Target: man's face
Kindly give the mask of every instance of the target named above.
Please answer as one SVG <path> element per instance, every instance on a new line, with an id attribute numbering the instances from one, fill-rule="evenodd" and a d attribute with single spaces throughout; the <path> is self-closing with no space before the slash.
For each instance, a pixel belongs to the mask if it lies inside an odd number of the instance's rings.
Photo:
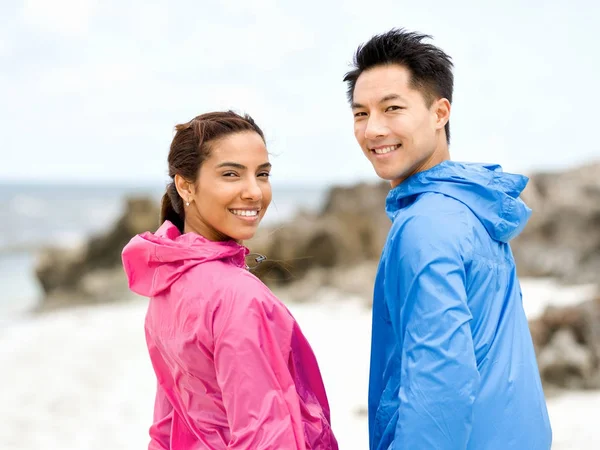
<path id="1" fill-rule="evenodd" d="M 449 116 L 450 105 L 446 99 L 437 99 L 429 107 L 421 91 L 410 87 L 411 73 L 403 66 L 393 64 L 375 67 L 365 71 L 359 76 L 355 85 L 352 108 L 354 116 L 354 128 L 355 136 L 364 153 L 372 164 L 378 176 L 392 182 L 392 186 L 396 186 L 409 176 L 438 164 L 440 151 L 446 148 L 444 126 Z"/>

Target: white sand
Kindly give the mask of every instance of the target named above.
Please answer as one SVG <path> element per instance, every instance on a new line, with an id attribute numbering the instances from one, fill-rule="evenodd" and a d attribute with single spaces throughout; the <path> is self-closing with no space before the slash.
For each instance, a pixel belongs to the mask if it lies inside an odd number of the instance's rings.
<path id="1" fill-rule="evenodd" d="M 547 306 L 566 306 L 576 304 L 591 299 L 597 292 L 597 286 L 592 284 L 588 284 L 568 286 L 562 285 L 554 280 L 550 279 L 526 279 L 521 281 L 521 286 L 523 294 L 523 302 L 525 311 L 528 318 L 532 319 L 542 314 Z"/>
<path id="2" fill-rule="evenodd" d="M 0 449 L 5 450 L 44 450 L 145 449 L 147 444 L 147 431 L 151 418 L 154 389 L 154 380 L 144 344 L 142 326 L 146 303 L 142 298 L 124 304 L 67 310 L 20 322 L 0 332 Z M 333 292 L 322 292 L 327 301 L 317 304 L 294 305 L 290 306 L 317 354 L 330 399 L 334 429 L 342 450 L 368 449 L 366 416 L 358 413 L 360 409 L 366 410 L 370 337 L 370 313 L 360 301 L 336 299 Z M 600 427 L 596 424 L 600 405 L 600 392 L 572 392 L 549 400 L 556 450 L 588 450 L 600 448 Z M 537 314 L 545 294 L 551 292 L 558 303 L 575 301 L 574 290 L 561 289 L 548 280 L 522 283 L 526 305 L 531 315 Z"/>

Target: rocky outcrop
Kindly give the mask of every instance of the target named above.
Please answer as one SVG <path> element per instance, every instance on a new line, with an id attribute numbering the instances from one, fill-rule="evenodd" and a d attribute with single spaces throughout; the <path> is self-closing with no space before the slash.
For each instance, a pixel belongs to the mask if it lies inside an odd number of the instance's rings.
<path id="1" fill-rule="evenodd" d="M 282 226 L 272 229 L 260 229 L 255 238 L 246 243 L 253 252 L 266 255 L 268 259 L 260 264 L 253 272 L 269 286 L 283 285 L 301 280 L 310 271 L 322 273 L 326 278 L 334 272 L 370 261 L 377 261 L 391 223 L 384 212 L 385 198 L 390 187 L 388 183 L 371 184 L 364 183 L 349 187 L 336 187 L 331 190 L 321 211 L 314 214 L 301 214 Z M 363 282 L 371 284 L 371 279 Z"/>
<path id="2" fill-rule="evenodd" d="M 533 174 L 521 198 L 533 209 L 532 217 L 522 234 L 511 242 L 520 277 L 555 277 L 566 283 L 600 283 L 600 164 L 592 164 L 560 173 L 545 173 Z M 363 185 L 333 188 L 323 210 L 313 215 L 302 214 L 280 228 L 261 231 L 249 245 L 255 252 L 266 254 L 268 258 L 255 272 L 269 285 L 283 284 L 299 280 L 313 268 L 340 268 L 363 261 L 377 260 L 390 224 L 384 212 L 384 201 L 390 186 L 386 182 L 375 185 Z"/>
<path id="3" fill-rule="evenodd" d="M 530 321 L 530 329 L 536 350 L 539 368 L 544 384 L 551 387 L 579 389 L 600 389 L 600 293 L 595 299 L 587 301 L 575 306 L 561 307 L 550 306 L 541 317 Z"/>
<path id="4" fill-rule="evenodd" d="M 268 259 L 256 268 L 255 273 L 273 288 L 302 281 L 303 289 L 298 282 L 289 299 L 299 301 L 312 298 L 310 293 L 322 287 L 328 287 L 370 298 L 372 275 L 390 223 L 385 215 L 383 205 L 389 185 L 382 183 L 377 185 L 362 184 L 350 187 L 336 187 L 331 190 L 322 210 L 312 214 L 302 213 L 284 226 L 262 229 L 253 240 L 245 243 L 255 252 L 268 255 Z M 92 237 L 84 247 L 76 249 L 48 248 L 40 254 L 36 270 L 37 277 L 45 292 L 45 298 L 39 310 L 46 310 L 69 305 L 112 301 L 123 298 L 128 294 L 127 283 L 121 264 L 121 251 L 133 235 L 146 231 L 154 231 L 158 224 L 158 206 L 152 198 L 131 198 L 126 201 L 125 213 L 106 234 Z"/>
<path id="5" fill-rule="evenodd" d="M 276 283 L 271 287 L 277 296 L 285 301 L 299 303 L 315 301 L 323 301 L 324 299 L 339 300 L 355 299 L 361 302 L 368 308 L 372 306 L 373 284 L 378 266 L 377 261 L 367 260 L 351 266 L 334 268 L 316 267 L 309 269 L 301 279 L 287 284 Z"/>
<path id="6" fill-rule="evenodd" d="M 559 173 L 540 173 L 532 175 L 522 197 L 533 211 L 530 221 L 520 236 L 511 242 L 520 275 L 536 277 L 554 277 L 568 283 L 600 283 L 600 164 L 593 164 Z"/>
<path id="7" fill-rule="evenodd" d="M 128 198 L 126 202 L 125 211 L 122 216 L 106 234 L 92 237 L 83 247 L 75 249 L 49 248 L 42 251 L 37 261 L 36 275 L 45 293 L 45 298 L 38 309 L 43 310 L 83 303 L 92 303 L 113 301 L 122 298 L 127 289 L 127 283 L 121 264 L 121 252 L 126 243 L 137 233 L 157 230 L 159 211 L 155 201 L 147 198 Z"/>
<path id="8" fill-rule="evenodd" d="M 253 251 L 268 257 L 254 269 L 254 273 L 272 288 L 297 287 L 289 290 L 295 300 L 309 299 L 317 286 L 335 287 L 352 294 L 361 292 L 370 300 L 374 270 L 391 224 L 383 209 L 390 184 L 382 183 L 335 187 L 330 190 L 322 210 L 311 213 L 302 212 L 283 225 L 260 228 L 255 238 L 245 243 Z M 566 282 L 599 282 L 600 270 L 600 163 L 556 174 L 534 174 L 523 194 L 524 199 L 534 211 L 529 223 L 521 235 L 511 242 L 520 276 L 554 276 Z M 50 249 L 42 252 L 36 273 L 47 295 L 44 305 L 51 305 L 66 297 L 88 301 L 104 301 L 120 297 L 127 291 L 125 278 L 121 268 L 120 253 L 123 247 L 134 234 L 157 228 L 158 206 L 153 199 L 131 199 L 127 201 L 124 215 L 106 234 L 92 238 L 85 247 L 75 250 Z"/>

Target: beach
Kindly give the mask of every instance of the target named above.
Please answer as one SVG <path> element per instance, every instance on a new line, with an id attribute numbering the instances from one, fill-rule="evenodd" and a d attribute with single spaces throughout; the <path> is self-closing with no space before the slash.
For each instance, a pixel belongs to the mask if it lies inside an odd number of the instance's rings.
<path id="1" fill-rule="evenodd" d="M 0 441 L 4 450 L 49 450 L 142 449 L 147 447 L 154 398 L 155 380 L 147 354 L 143 334 L 143 323 L 147 299 L 132 297 L 118 304 L 78 307 L 22 318 L 0 331 L 0 383 L 2 387 L 0 407 Z M 370 312 L 363 299 L 343 296 L 333 290 L 321 290 L 315 302 L 288 304 L 314 349 L 320 364 L 331 407 L 332 425 L 342 450 L 367 449 L 368 445 L 366 408 L 370 343 Z M 600 391 L 565 391 L 547 399 L 554 435 L 553 450 L 596 450 L 600 442 L 600 429 L 596 425 L 600 404 Z M 593 290 L 588 286 L 561 287 L 554 280 L 522 280 L 525 308 L 530 318 L 540 313 L 550 297 L 554 303 L 563 305 L 576 302 Z"/>

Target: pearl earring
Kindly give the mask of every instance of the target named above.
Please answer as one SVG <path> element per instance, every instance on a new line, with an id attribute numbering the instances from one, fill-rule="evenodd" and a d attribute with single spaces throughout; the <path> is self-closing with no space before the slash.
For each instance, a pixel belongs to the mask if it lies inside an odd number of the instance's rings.
<path id="1" fill-rule="evenodd" d="M 189 200 L 187 201 L 186 202 L 186 206 L 189 206 L 190 204 Z"/>

